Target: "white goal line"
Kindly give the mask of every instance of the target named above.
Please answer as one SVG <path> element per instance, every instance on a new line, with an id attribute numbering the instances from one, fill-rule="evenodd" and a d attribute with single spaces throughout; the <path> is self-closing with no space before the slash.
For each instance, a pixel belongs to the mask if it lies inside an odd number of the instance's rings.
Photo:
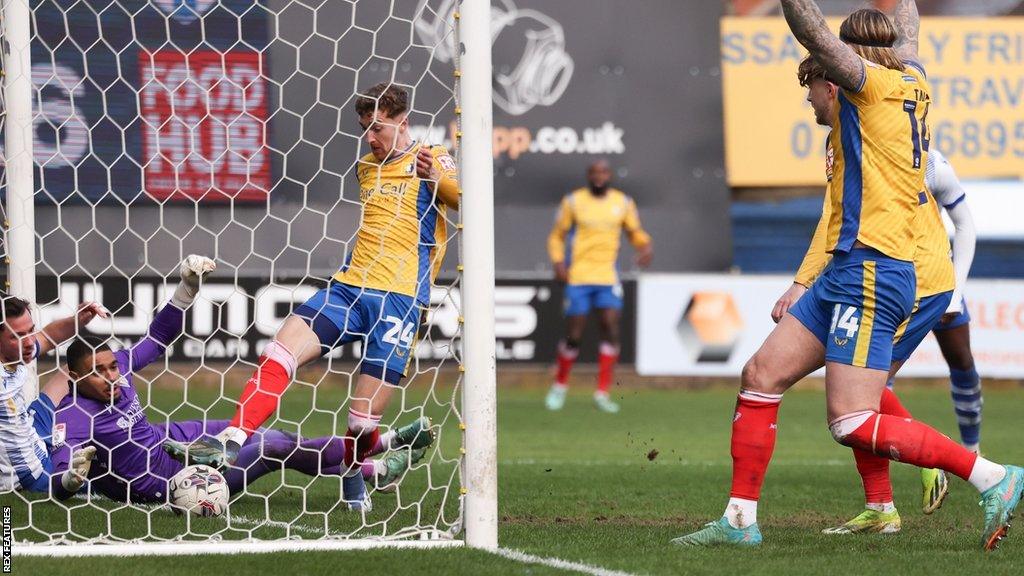
<path id="1" fill-rule="evenodd" d="M 464 547 L 464 542 L 460 540 L 427 540 L 389 541 L 365 539 L 361 540 L 300 540 L 296 539 L 281 541 L 231 541 L 211 542 L 207 541 L 187 542 L 75 545 L 16 545 L 12 547 L 12 555 L 28 557 L 80 557 L 113 556 L 123 557 L 219 554 L 249 554 L 306 551 L 357 551 L 387 549 L 431 549 Z"/>
<path id="2" fill-rule="evenodd" d="M 634 576 L 629 573 L 607 569 L 582 563 L 555 558 L 536 556 L 517 550 L 504 548 L 500 548 L 492 553 L 507 559 L 527 564 L 536 564 L 558 569 L 577 572 L 594 576 Z"/>

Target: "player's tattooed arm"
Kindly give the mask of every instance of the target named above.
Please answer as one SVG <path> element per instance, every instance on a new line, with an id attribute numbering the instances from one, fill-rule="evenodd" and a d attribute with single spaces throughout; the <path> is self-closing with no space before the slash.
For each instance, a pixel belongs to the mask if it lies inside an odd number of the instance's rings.
<path id="1" fill-rule="evenodd" d="M 845 44 L 830 30 L 820 9 L 814 0 L 781 0 L 783 11 L 790 28 L 796 38 L 824 68 L 830 80 L 848 91 L 857 92 L 862 88 L 865 76 L 863 60 L 849 47 Z"/>
<path id="2" fill-rule="evenodd" d="M 920 16 L 915 0 L 900 0 L 895 9 L 893 19 L 898 37 L 895 46 L 900 57 L 905 60 L 917 61 L 919 57 Z"/>

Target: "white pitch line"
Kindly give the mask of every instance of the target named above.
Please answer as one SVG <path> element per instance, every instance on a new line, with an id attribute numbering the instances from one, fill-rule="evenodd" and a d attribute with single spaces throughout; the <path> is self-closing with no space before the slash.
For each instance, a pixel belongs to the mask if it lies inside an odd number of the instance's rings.
<path id="1" fill-rule="evenodd" d="M 610 570 L 595 566 L 561 559 L 537 556 L 525 553 L 517 550 L 504 548 L 497 549 L 493 553 L 504 558 L 523 563 L 530 564 L 536 564 L 563 570 L 573 571 L 594 576 L 633 576 L 632 574 L 625 572 Z"/>
<path id="2" fill-rule="evenodd" d="M 13 546 L 13 555 L 20 556 L 65 557 L 103 556 L 172 556 L 210 554 L 259 554 L 301 551 L 361 551 L 377 549 L 423 549 L 463 547 L 463 541 L 428 541 L 312 540 L 248 541 L 137 543 L 119 545 L 79 545 L 59 546 L 53 545 Z"/>
<path id="3" fill-rule="evenodd" d="M 282 521 L 266 520 L 259 520 L 245 516 L 239 515 L 231 515 L 230 526 L 236 523 L 243 524 L 247 524 L 254 528 L 265 526 L 280 528 L 287 530 L 290 529 L 294 532 L 301 532 L 311 534 L 324 535 L 324 531 L 308 525 L 300 524 L 291 524 Z"/>
<path id="4" fill-rule="evenodd" d="M 583 466 L 587 467 L 652 465 L 667 466 L 696 467 L 704 467 L 731 466 L 733 462 L 722 460 L 674 460 L 669 457 L 648 462 L 641 459 L 623 460 L 554 460 L 520 459 L 499 461 L 499 465 L 518 466 Z M 825 467 L 848 466 L 854 464 L 853 458 L 847 460 L 839 459 L 813 460 L 792 460 L 772 461 L 770 466 L 818 466 Z"/>

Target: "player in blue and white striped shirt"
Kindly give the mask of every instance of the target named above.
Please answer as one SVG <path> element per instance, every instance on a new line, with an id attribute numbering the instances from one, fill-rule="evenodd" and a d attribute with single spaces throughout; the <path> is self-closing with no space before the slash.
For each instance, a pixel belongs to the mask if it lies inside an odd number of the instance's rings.
<path id="1" fill-rule="evenodd" d="M 29 303 L 19 298 L 4 295 L 0 323 L 0 362 L 2 366 L 0 397 L 0 493 L 18 490 L 49 492 L 51 464 L 48 453 L 52 445 L 54 406 L 64 391 L 50 390 L 55 399 L 45 392 L 29 406 L 24 396 L 24 386 L 33 376 L 28 367 L 35 359 L 75 335 L 78 326 L 84 326 L 97 316 L 106 317 L 109 313 L 98 304 L 90 302 L 82 304 L 74 316 L 54 321 L 38 332 L 31 315 Z M 69 496 L 80 488 L 86 477 L 94 448 L 89 447 L 74 453 L 68 470 L 53 483 L 54 495 L 60 498 Z"/>

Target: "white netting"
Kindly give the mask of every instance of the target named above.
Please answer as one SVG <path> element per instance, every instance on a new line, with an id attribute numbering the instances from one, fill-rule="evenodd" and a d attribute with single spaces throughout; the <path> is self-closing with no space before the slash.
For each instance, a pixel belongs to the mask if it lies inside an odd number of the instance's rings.
<path id="1" fill-rule="evenodd" d="M 69 315 L 81 300 L 100 300 L 115 314 L 111 320 L 94 320 L 88 331 L 129 343 L 141 338 L 177 283 L 177 263 L 190 252 L 215 258 L 219 267 L 185 315 L 184 330 L 164 356 L 134 375 L 134 385 L 142 410 L 152 424 L 229 419 L 257 357 L 291 309 L 324 285 L 354 248 L 363 207 L 355 170 L 358 158 L 368 152 L 353 106 L 359 90 L 385 80 L 408 88 L 411 102 L 410 125 L 414 137 L 452 148 L 457 117 L 452 2 L 419 0 L 43 0 L 32 2 L 32 74 L 34 106 L 38 325 Z M 451 538 L 461 530 L 461 371 L 456 349 L 461 331 L 457 237 L 459 226 L 453 221 L 444 240 L 450 255 L 434 289 L 404 387 L 396 393 L 382 421 L 382 432 L 426 415 L 432 418 L 437 440 L 391 494 L 371 489 L 375 509 L 362 515 L 343 509 L 340 476 L 274 469 L 233 497 L 229 516 L 214 519 L 183 518 L 158 505 L 123 503 L 93 494 L 60 502 L 25 491 L 0 495 L 2 506 L 12 506 L 14 539 L 21 542 L 138 541 L 396 537 Z M 359 373 L 359 343 L 303 368 L 266 426 L 308 439 L 345 435 L 348 399 Z M 41 384 L 57 373 L 56 355 L 38 360 Z M 141 416 L 125 413 L 127 428 Z M 270 464 L 286 456 L 263 454 Z"/>

